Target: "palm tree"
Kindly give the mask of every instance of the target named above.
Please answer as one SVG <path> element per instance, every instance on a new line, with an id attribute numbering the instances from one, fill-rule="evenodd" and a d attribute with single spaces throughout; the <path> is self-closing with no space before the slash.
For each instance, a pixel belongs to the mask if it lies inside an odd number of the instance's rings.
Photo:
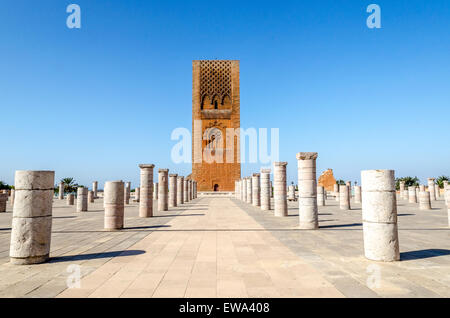
<path id="1" fill-rule="evenodd" d="M 346 185 L 345 181 L 341 179 L 339 180 L 337 180 L 336 183 L 338 185 Z"/>
<path id="2" fill-rule="evenodd" d="M 442 182 L 447 181 L 449 181 L 450 179 L 450 177 L 448 176 L 447 176 L 441 175 L 443 176 L 439 176 L 436 180 L 437 185 L 438 183 L 439 188 L 443 189 L 444 187 L 444 183 Z"/>
<path id="3" fill-rule="evenodd" d="M 64 191 L 67 193 L 75 192 L 77 189 L 79 185 L 76 182 L 75 184 L 75 179 L 70 177 L 65 178 L 61 179 L 61 181 L 64 185 Z"/>
<path id="4" fill-rule="evenodd" d="M 0 181 L 0 190 L 6 190 L 13 189 L 14 187 L 7 184 L 2 181 Z"/>
<path id="5" fill-rule="evenodd" d="M 400 188 L 400 182 L 403 181 L 405 182 L 405 187 L 414 186 L 419 186 L 420 180 L 416 177 L 418 176 L 414 177 L 406 176 L 408 177 L 397 178 L 396 181 L 396 189 L 399 190 Z"/>

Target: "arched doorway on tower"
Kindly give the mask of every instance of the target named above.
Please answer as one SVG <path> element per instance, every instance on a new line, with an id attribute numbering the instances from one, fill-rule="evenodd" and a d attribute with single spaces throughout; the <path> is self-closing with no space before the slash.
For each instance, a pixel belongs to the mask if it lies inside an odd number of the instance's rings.
<path id="1" fill-rule="evenodd" d="M 214 184 L 213 190 L 215 191 L 213 192 L 218 192 L 219 190 L 219 185 L 218 184 Z"/>

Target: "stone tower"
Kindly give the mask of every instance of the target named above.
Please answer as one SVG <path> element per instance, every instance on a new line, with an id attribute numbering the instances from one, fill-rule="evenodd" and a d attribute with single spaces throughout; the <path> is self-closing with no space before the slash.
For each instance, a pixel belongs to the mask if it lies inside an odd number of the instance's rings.
<path id="1" fill-rule="evenodd" d="M 235 180 L 240 179 L 240 153 L 239 149 L 240 143 L 239 133 L 240 125 L 240 97 L 239 74 L 239 61 L 231 60 L 195 60 L 193 64 L 193 103 L 192 112 L 193 128 L 192 133 L 192 179 L 198 181 L 198 191 L 234 191 Z"/>

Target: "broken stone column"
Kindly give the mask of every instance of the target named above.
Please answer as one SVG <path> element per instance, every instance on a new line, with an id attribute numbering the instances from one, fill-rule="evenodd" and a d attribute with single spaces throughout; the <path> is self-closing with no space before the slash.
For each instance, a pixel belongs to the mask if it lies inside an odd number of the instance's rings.
<path id="1" fill-rule="evenodd" d="M 361 186 L 356 186 L 355 184 L 354 189 L 354 202 L 357 203 L 361 203 L 362 198 L 361 195 Z"/>
<path id="2" fill-rule="evenodd" d="M 94 191 L 89 191 L 88 194 L 88 202 L 90 203 L 94 203 Z"/>
<path id="3" fill-rule="evenodd" d="M 158 196 L 158 211 L 168 211 L 168 175 L 169 169 L 159 169 L 158 180 L 159 187 Z"/>
<path id="4" fill-rule="evenodd" d="M 316 172 L 316 160 L 318 155 L 317 152 L 301 152 L 296 155 L 298 166 L 298 179 L 299 199 L 298 197 L 299 205 L 299 225 L 300 229 L 319 229 L 318 218 L 317 189 Z M 323 191 L 322 196 L 323 198 Z"/>
<path id="5" fill-rule="evenodd" d="M 429 178 L 427 179 L 428 183 L 428 192 L 430 193 L 430 197 L 431 201 L 436 201 L 435 184 L 435 179 L 433 178 Z"/>
<path id="6" fill-rule="evenodd" d="M 352 188 L 351 183 L 352 182 L 348 181 L 346 183 L 347 188 L 348 186 L 349 200 L 351 200 L 352 194 Z"/>
<path id="7" fill-rule="evenodd" d="M 405 181 L 400 181 L 399 183 L 400 191 L 400 195 L 401 199 L 405 199 Z"/>
<path id="8" fill-rule="evenodd" d="M 252 205 L 255 206 L 261 206 L 260 195 L 261 195 L 260 180 L 260 174 L 258 173 L 254 173 L 252 176 Z"/>
<path id="9" fill-rule="evenodd" d="M 105 209 L 104 222 L 104 229 L 111 231 L 116 230 L 123 229 L 124 225 L 124 205 L 126 192 L 125 189 L 124 182 L 120 181 L 111 181 L 105 183 L 104 192 L 104 205 Z M 142 181 L 142 173 L 141 175 L 141 183 Z M 150 204 L 152 201 L 150 197 Z"/>
<path id="10" fill-rule="evenodd" d="M 347 185 L 340 185 L 339 188 L 340 200 L 339 198 L 340 209 L 343 210 L 350 210 L 351 208 L 349 195 L 348 190 L 349 190 Z"/>
<path id="11" fill-rule="evenodd" d="M 362 200 L 363 232 L 365 257 L 371 260 L 388 262 L 400 260 L 399 245 L 397 223 L 397 209 L 394 170 L 368 170 L 361 172 L 361 177 L 363 193 Z"/>
<path id="12" fill-rule="evenodd" d="M 138 188 L 135 188 L 135 202 L 140 202 L 140 187 L 136 187 Z"/>
<path id="13" fill-rule="evenodd" d="M 188 192 L 188 180 L 185 178 L 183 182 L 183 202 L 186 203 L 189 201 Z"/>
<path id="14" fill-rule="evenodd" d="M 431 207 L 430 193 L 426 191 L 420 191 L 419 194 L 419 206 L 420 210 L 429 210 L 433 209 Z"/>
<path id="15" fill-rule="evenodd" d="M 435 188 L 436 200 L 440 198 L 440 187 L 436 184 L 435 183 Z"/>
<path id="16" fill-rule="evenodd" d="M 248 204 L 252 204 L 252 179 L 251 177 L 247 177 L 247 196 L 246 201 Z"/>
<path id="17" fill-rule="evenodd" d="M 74 205 L 75 197 L 75 195 L 73 194 L 68 194 L 67 197 L 67 205 Z"/>
<path id="18" fill-rule="evenodd" d="M 98 198 L 98 181 L 94 181 L 93 184 L 92 189 L 94 190 L 92 190 L 94 193 L 94 198 Z"/>
<path id="19" fill-rule="evenodd" d="M 333 190 L 335 197 L 335 199 L 338 203 L 340 198 L 339 190 L 339 186 L 340 185 L 336 184 L 334 186 L 334 192 Z"/>
<path id="20" fill-rule="evenodd" d="M 140 172 L 140 190 L 139 213 L 139 217 L 143 218 L 152 217 L 153 215 L 153 195 L 154 193 L 153 172 L 155 165 L 153 164 L 139 164 Z"/>
<path id="21" fill-rule="evenodd" d="M 84 212 L 88 211 L 88 189 L 84 187 L 78 187 L 77 192 L 77 202 L 76 211 L 79 212 Z"/>
<path id="22" fill-rule="evenodd" d="M 8 194 L 6 193 L 0 193 L 0 212 L 6 212 L 7 203 L 8 199 Z"/>
<path id="23" fill-rule="evenodd" d="M 416 186 L 409 186 L 408 189 L 408 193 L 409 203 L 417 203 L 416 192 Z"/>
<path id="24" fill-rule="evenodd" d="M 178 175 L 176 174 L 169 174 L 169 198 L 168 203 L 169 207 L 176 207 L 177 205 L 177 179 Z"/>
<path id="25" fill-rule="evenodd" d="M 127 204 L 128 205 L 130 200 L 131 188 L 131 182 L 126 182 L 124 190 L 124 196 L 125 204 Z"/>
<path id="26" fill-rule="evenodd" d="M 288 215 L 287 202 L 286 174 L 286 170 L 287 162 L 274 162 L 274 182 L 273 180 L 274 188 L 274 215 L 276 216 L 283 217 Z"/>
<path id="27" fill-rule="evenodd" d="M 271 170 L 269 169 L 262 169 L 261 172 L 260 176 L 261 194 L 261 209 L 264 210 L 269 210 L 271 209 L 270 200 L 270 189 L 271 185 L 270 180 L 270 176 Z"/>
<path id="28" fill-rule="evenodd" d="M 153 183 L 153 200 L 158 200 L 159 187 L 158 183 Z"/>
<path id="29" fill-rule="evenodd" d="M 25 265 L 42 263 L 48 260 L 49 256 L 51 240 L 52 218 L 52 204 L 54 192 L 54 171 L 16 171 L 15 176 L 15 182 L 16 200 L 13 211 L 11 239 L 10 242 L 10 263 L 18 265 Z"/>
<path id="30" fill-rule="evenodd" d="M 62 182 L 60 182 L 59 187 L 59 199 L 62 200 L 64 199 L 64 183 Z"/>
<path id="31" fill-rule="evenodd" d="M 288 194 L 287 194 L 289 202 L 290 201 L 295 201 L 295 187 L 294 185 L 290 185 L 288 188 Z"/>
<path id="32" fill-rule="evenodd" d="M 245 176 L 243 179 L 242 196 L 242 201 L 245 202 L 247 201 L 247 179 Z"/>
<path id="33" fill-rule="evenodd" d="M 184 188 L 184 176 L 178 176 L 177 179 L 177 206 L 184 204 L 184 194 L 183 196 Z"/>
<path id="34" fill-rule="evenodd" d="M 326 198 L 325 192 L 325 188 L 322 186 L 317 186 L 317 205 L 320 206 L 325 206 L 325 201 L 326 203 L 325 196 Z"/>

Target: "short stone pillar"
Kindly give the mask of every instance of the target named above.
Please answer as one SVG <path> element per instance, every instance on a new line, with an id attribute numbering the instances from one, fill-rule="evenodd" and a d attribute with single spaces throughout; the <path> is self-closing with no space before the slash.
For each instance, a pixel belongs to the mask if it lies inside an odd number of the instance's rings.
<path id="1" fill-rule="evenodd" d="M 409 201 L 409 193 L 407 188 L 405 186 L 405 190 L 403 190 L 403 199 L 407 201 Z"/>
<path id="2" fill-rule="evenodd" d="M 177 205 L 177 179 L 178 175 L 176 174 L 169 174 L 169 199 L 168 201 L 169 207 L 176 207 Z"/>
<path id="3" fill-rule="evenodd" d="M 436 201 L 435 180 L 434 178 L 429 178 L 427 179 L 428 185 L 428 192 L 430 193 L 430 197 L 431 201 Z"/>
<path id="4" fill-rule="evenodd" d="M 298 166 L 298 179 L 299 199 L 298 197 L 299 205 L 299 225 L 300 229 L 319 229 L 318 218 L 317 189 L 316 172 L 316 160 L 318 155 L 317 152 L 301 152 L 296 155 Z M 323 198 L 323 191 L 322 196 Z"/>
<path id="5" fill-rule="evenodd" d="M 242 192 L 242 201 L 245 202 L 247 201 L 247 178 L 245 177 L 241 180 L 243 181 Z"/>
<path id="6" fill-rule="evenodd" d="M 252 202 L 252 179 L 251 177 L 247 177 L 247 192 L 246 203 L 251 204 Z"/>
<path id="7" fill-rule="evenodd" d="M 105 209 L 104 222 L 104 229 L 110 231 L 123 229 L 124 225 L 124 205 L 125 199 L 124 197 L 126 193 L 125 189 L 124 182 L 120 181 L 111 181 L 105 183 L 104 194 L 104 205 Z"/>
<path id="8" fill-rule="evenodd" d="M 346 184 L 346 185 L 348 188 L 349 195 L 349 199 L 351 200 L 352 194 L 352 190 L 351 181 L 347 181 Z"/>
<path id="9" fill-rule="evenodd" d="M 12 189 L 11 190 L 10 202 L 11 206 L 14 206 L 15 196 L 15 191 L 16 190 Z"/>
<path id="10" fill-rule="evenodd" d="M 197 181 L 193 181 L 193 198 L 196 199 L 197 197 Z"/>
<path id="11" fill-rule="evenodd" d="M 447 190 L 449 189 L 449 185 L 448 181 L 443 180 L 445 181 L 443 181 L 444 189 L 444 194 L 445 204 L 448 204 L 449 202 L 447 195 Z M 10 196 L 13 196 L 13 192 L 12 195 Z"/>
<path id="12" fill-rule="evenodd" d="M 254 173 L 252 176 L 252 205 L 255 206 L 261 206 L 261 201 L 260 194 L 261 196 L 260 179 L 260 174 L 258 173 Z"/>
<path id="13" fill-rule="evenodd" d="M 8 199 L 8 194 L 6 193 L 0 193 L 0 212 L 6 212 L 7 203 Z"/>
<path id="14" fill-rule="evenodd" d="M 84 187 L 79 187 L 77 190 L 77 202 L 76 211 L 79 212 L 84 212 L 88 211 L 88 189 Z"/>
<path id="15" fill-rule="evenodd" d="M 416 190 L 416 186 L 409 186 L 408 189 L 408 193 L 409 203 L 417 203 Z"/>
<path id="16" fill-rule="evenodd" d="M 325 188 L 322 186 L 317 186 L 317 205 L 320 206 L 325 206 L 325 202 L 326 202 L 325 198 L 326 196 L 325 192 Z"/>
<path id="17" fill-rule="evenodd" d="M 159 188 L 159 187 L 158 183 L 153 183 L 153 200 L 158 200 Z"/>
<path id="18" fill-rule="evenodd" d="M 419 192 L 427 191 L 426 190 L 425 185 L 419 185 Z"/>
<path id="19" fill-rule="evenodd" d="M 131 182 L 126 182 L 124 191 L 125 197 L 124 199 L 126 204 L 128 205 L 130 200 L 131 192 Z"/>
<path id="20" fill-rule="evenodd" d="M 288 191 L 287 195 L 288 201 L 295 201 L 295 185 L 291 185 L 288 187 Z"/>
<path id="21" fill-rule="evenodd" d="M 188 180 L 188 195 L 189 201 L 192 201 L 193 198 L 192 193 L 192 180 Z"/>
<path id="22" fill-rule="evenodd" d="M 93 190 L 92 190 L 94 193 L 94 198 L 98 198 L 98 181 L 94 181 L 92 187 Z"/>
<path id="23" fill-rule="evenodd" d="M 340 185 L 336 184 L 334 186 L 334 192 L 333 190 L 335 197 L 335 201 L 339 202 L 340 198 L 339 190 L 339 186 Z"/>
<path id="24" fill-rule="evenodd" d="M 135 202 L 140 202 L 140 187 L 136 187 L 135 190 Z"/>
<path id="25" fill-rule="evenodd" d="M 60 182 L 59 187 L 59 199 L 62 200 L 64 199 L 64 183 L 62 182 Z"/>
<path id="26" fill-rule="evenodd" d="M 75 197 L 75 195 L 71 193 L 67 195 L 67 202 L 66 200 L 68 206 L 74 205 Z"/>
<path id="27" fill-rule="evenodd" d="M 365 257 L 371 260 L 378 261 L 396 261 L 400 260 L 399 245 L 397 223 L 397 209 L 395 185 L 395 172 L 392 170 L 369 170 L 361 172 L 362 190 L 363 190 L 362 201 L 363 232 Z"/>
<path id="28" fill-rule="evenodd" d="M 168 174 L 169 170 L 167 169 L 159 169 L 158 180 L 159 185 L 158 198 L 158 211 L 168 211 Z"/>
<path id="29" fill-rule="evenodd" d="M 416 186 L 415 188 L 416 196 L 416 203 L 419 202 L 419 196 L 420 190 L 419 192 L 419 187 Z"/>
<path id="30" fill-rule="evenodd" d="M 235 180 L 235 187 L 234 189 L 235 199 L 238 199 L 239 195 L 239 184 L 238 186 L 239 181 Z"/>
<path id="31" fill-rule="evenodd" d="M 184 194 L 183 196 L 184 188 L 184 176 L 178 176 L 177 179 L 177 206 L 184 204 Z"/>
<path id="32" fill-rule="evenodd" d="M 444 193 L 446 202 L 446 204 L 448 212 L 448 225 L 450 228 L 450 188 L 447 186 Z"/>
<path id="33" fill-rule="evenodd" d="M 286 174 L 286 170 L 287 162 L 274 162 L 274 179 L 273 183 L 274 187 L 274 215 L 279 217 L 283 217 L 288 215 L 287 203 L 287 199 Z"/>
<path id="34" fill-rule="evenodd" d="M 354 189 L 354 202 L 357 203 L 361 203 L 362 201 L 362 197 L 361 186 L 356 186 L 355 184 Z"/>
<path id="35" fill-rule="evenodd" d="M 271 189 L 270 176 L 271 170 L 269 169 L 261 169 L 260 179 L 261 195 L 261 209 L 264 210 L 269 210 L 271 209 L 270 200 L 270 187 Z"/>
<path id="36" fill-rule="evenodd" d="M 431 207 L 430 193 L 426 191 L 420 191 L 419 194 L 419 206 L 420 210 L 429 210 L 433 209 Z"/>
<path id="37" fill-rule="evenodd" d="M 401 199 L 405 199 L 405 181 L 400 181 L 399 183 L 400 193 L 400 197 Z"/>
<path id="38" fill-rule="evenodd" d="M 351 209 L 349 191 L 349 187 L 346 185 L 340 185 L 339 188 L 340 199 L 339 200 L 340 209 L 343 210 L 349 210 Z"/>
<path id="39" fill-rule="evenodd" d="M 42 263 L 48 260 L 49 256 L 51 240 L 52 218 L 52 204 L 54 192 L 54 171 L 16 171 L 15 176 L 15 182 L 16 200 L 13 211 L 12 224 L 12 228 L 10 244 L 10 263 L 18 265 L 25 265 Z"/>
<path id="40" fill-rule="evenodd" d="M 188 191 L 189 193 L 189 183 L 187 179 L 184 179 L 183 184 L 183 202 L 186 203 L 190 201 L 189 198 Z"/>
<path id="41" fill-rule="evenodd" d="M 273 191 L 274 193 L 273 189 L 274 191 L 273 184 L 273 183 L 274 182 L 270 181 L 270 197 L 273 198 L 274 196 Z"/>
<path id="42" fill-rule="evenodd" d="M 154 185 L 153 180 L 153 172 L 155 165 L 153 164 L 139 164 L 140 172 L 140 189 L 139 212 L 139 217 L 143 218 L 152 217 L 153 215 L 153 196 L 154 192 L 153 189 Z"/>
<path id="43" fill-rule="evenodd" d="M 440 198 L 440 188 L 438 184 L 435 184 L 435 188 L 436 200 Z"/>
<path id="44" fill-rule="evenodd" d="M 94 191 L 89 191 L 88 194 L 88 202 L 90 203 L 94 203 Z"/>

